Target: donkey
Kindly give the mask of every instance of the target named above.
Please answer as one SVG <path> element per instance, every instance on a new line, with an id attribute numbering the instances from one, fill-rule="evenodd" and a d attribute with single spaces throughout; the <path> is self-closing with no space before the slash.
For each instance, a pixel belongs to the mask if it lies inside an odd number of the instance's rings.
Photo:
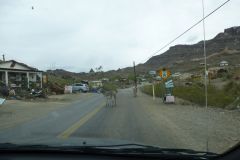
<path id="1" fill-rule="evenodd" d="M 116 106 L 116 94 L 117 92 L 112 90 L 111 91 L 107 91 L 103 92 L 103 94 L 106 98 L 106 106 L 110 106 L 111 107 Z"/>

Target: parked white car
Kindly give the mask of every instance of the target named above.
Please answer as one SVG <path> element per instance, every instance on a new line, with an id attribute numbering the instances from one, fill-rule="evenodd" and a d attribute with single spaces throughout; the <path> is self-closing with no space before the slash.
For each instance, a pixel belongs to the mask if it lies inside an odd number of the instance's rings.
<path id="1" fill-rule="evenodd" d="M 72 84 L 72 91 L 75 92 L 88 92 L 89 90 L 89 88 L 87 84 L 79 83 L 74 83 L 76 84 Z"/>

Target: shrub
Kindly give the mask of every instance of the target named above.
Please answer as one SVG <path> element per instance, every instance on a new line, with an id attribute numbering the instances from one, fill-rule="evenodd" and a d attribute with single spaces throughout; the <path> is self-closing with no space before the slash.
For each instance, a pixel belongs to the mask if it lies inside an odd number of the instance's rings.
<path id="1" fill-rule="evenodd" d="M 224 86 L 224 91 L 228 93 L 229 94 L 234 95 L 239 97 L 240 95 L 240 84 L 235 83 L 235 82 L 232 81 L 230 82 Z"/>
<path id="2" fill-rule="evenodd" d="M 164 87 L 160 84 L 156 84 L 155 87 L 155 96 L 158 97 L 163 97 L 163 95 L 165 92 L 165 91 Z M 152 85 L 145 85 L 147 86 L 143 86 L 141 89 L 143 92 L 147 94 L 152 96 L 153 94 Z"/>
<path id="3" fill-rule="evenodd" d="M 208 85 L 208 93 L 207 91 L 208 97 L 207 95 L 208 101 L 208 105 L 211 106 L 224 108 L 235 100 L 240 93 L 240 85 L 234 83 L 229 83 L 224 89 L 220 90 L 211 85 Z M 180 98 L 187 100 L 198 105 L 203 106 L 205 105 L 205 87 L 201 85 L 197 84 L 195 84 L 191 86 L 178 86 L 173 89 L 173 95 Z M 162 85 L 158 84 L 155 86 L 155 90 L 156 96 L 161 97 L 165 91 L 161 86 Z M 152 95 L 152 87 L 153 86 L 149 85 L 148 86 L 144 86 L 142 89 L 143 92 L 147 94 Z"/>
<path id="4" fill-rule="evenodd" d="M 109 83 L 104 83 L 103 86 L 103 90 L 106 91 L 117 91 L 117 86 L 115 84 L 108 82 Z"/>

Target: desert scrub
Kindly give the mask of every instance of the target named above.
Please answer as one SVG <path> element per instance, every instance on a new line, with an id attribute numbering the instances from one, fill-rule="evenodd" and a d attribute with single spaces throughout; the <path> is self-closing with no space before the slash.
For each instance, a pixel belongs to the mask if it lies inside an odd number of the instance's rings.
<path id="1" fill-rule="evenodd" d="M 160 84 L 155 84 L 155 96 L 158 97 L 163 97 L 163 93 L 165 92 L 165 88 Z M 147 94 L 152 96 L 153 92 L 152 89 L 152 85 L 148 85 L 144 86 L 140 88 L 142 92 L 146 93 Z"/>
<path id="2" fill-rule="evenodd" d="M 223 108 L 232 103 L 239 95 L 240 90 L 239 89 L 240 86 L 236 86 L 236 84 L 226 84 L 233 87 L 229 87 L 225 86 L 225 89 L 220 90 L 215 87 L 211 85 L 208 85 L 208 105 L 211 106 Z M 193 84 L 192 86 L 178 86 L 173 89 L 173 95 L 182 99 L 184 99 L 193 103 L 203 106 L 205 105 L 205 87 L 197 84 Z M 159 83 L 158 85 L 155 85 L 155 93 L 157 97 L 161 97 L 163 93 L 164 90 Z M 141 90 L 145 93 L 151 95 L 152 95 L 152 87 L 153 86 L 149 85 L 148 86 L 144 86 Z"/>
<path id="3" fill-rule="evenodd" d="M 108 82 L 109 83 L 104 83 L 103 86 L 103 90 L 106 91 L 117 91 L 117 86 L 115 84 Z"/>

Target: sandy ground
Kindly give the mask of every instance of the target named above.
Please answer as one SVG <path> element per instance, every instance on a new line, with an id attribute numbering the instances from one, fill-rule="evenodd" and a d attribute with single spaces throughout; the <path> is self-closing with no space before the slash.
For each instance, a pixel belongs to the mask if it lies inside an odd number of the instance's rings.
<path id="1" fill-rule="evenodd" d="M 139 100 L 142 105 L 145 106 L 146 111 L 151 119 L 160 123 L 165 123 L 165 126 L 169 127 L 178 139 L 182 140 L 182 144 L 185 144 L 187 148 L 190 148 L 198 150 L 206 150 L 207 138 L 208 140 L 208 146 L 210 151 L 216 152 L 220 153 L 231 147 L 240 141 L 240 110 L 227 110 L 216 108 L 210 108 L 209 107 L 207 111 L 206 108 L 191 104 L 187 103 L 182 103 L 182 100 L 178 99 L 176 100 L 177 104 L 163 104 L 160 98 L 153 100 L 150 96 L 140 93 L 138 101 Z M 147 98 L 140 98 L 141 97 L 149 97 Z"/>

